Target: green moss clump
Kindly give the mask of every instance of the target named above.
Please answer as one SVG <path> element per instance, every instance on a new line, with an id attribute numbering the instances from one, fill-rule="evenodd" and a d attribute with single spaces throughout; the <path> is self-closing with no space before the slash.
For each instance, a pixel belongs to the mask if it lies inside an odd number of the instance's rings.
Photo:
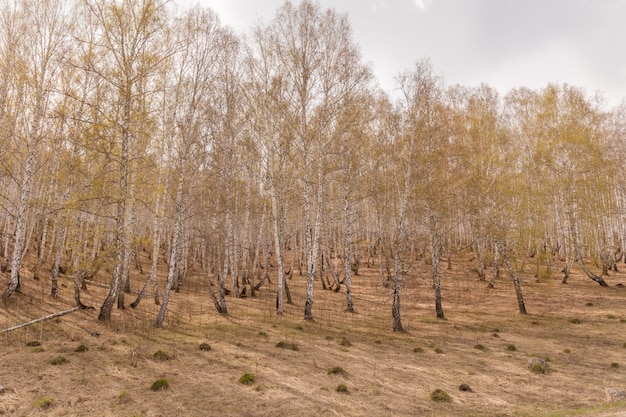
<path id="1" fill-rule="evenodd" d="M 281 341 L 280 341 L 274 345 L 278 348 L 288 349 L 290 350 L 297 351 L 299 350 L 298 346 L 294 343 L 289 343 Z"/>
<path id="2" fill-rule="evenodd" d="M 51 359 L 49 363 L 52 365 L 61 365 L 69 362 L 66 358 L 62 356 L 58 356 L 58 357 Z"/>
<path id="3" fill-rule="evenodd" d="M 530 370 L 534 373 L 541 374 L 545 374 L 547 370 L 546 366 L 542 364 L 539 363 L 535 363 L 530 366 Z"/>
<path id="4" fill-rule="evenodd" d="M 54 400 L 52 397 L 47 396 L 34 401 L 33 405 L 38 408 L 46 409 L 50 408 L 53 404 Z"/>
<path id="5" fill-rule="evenodd" d="M 336 388 L 336 392 L 341 393 L 347 393 L 348 391 L 348 389 L 346 385 L 344 384 L 339 384 Z"/>
<path id="6" fill-rule="evenodd" d="M 157 380 L 152 384 L 150 388 L 151 390 L 157 392 L 155 391 L 165 390 L 169 389 L 169 384 L 167 380 L 163 378 Z"/>
<path id="7" fill-rule="evenodd" d="M 80 345 L 73 350 L 76 352 L 85 352 L 89 349 L 83 344 Z"/>
<path id="8" fill-rule="evenodd" d="M 171 356 L 165 352 L 160 350 L 158 350 L 152 354 L 152 359 L 156 361 L 162 361 L 171 360 L 172 358 L 172 356 Z"/>
<path id="9" fill-rule="evenodd" d="M 337 374 L 344 373 L 344 371 L 342 367 L 336 366 L 334 367 L 332 367 L 327 370 L 327 375 Z"/>
<path id="10" fill-rule="evenodd" d="M 432 392 L 431 391 L 430 398 L 431 400 L 437 402 L 450 402 L 451 398 L 448 393 L 441 389 L 437 389 Z"/>
<path id="11" fill-rule="evenodd" d="M 241 384 L 248 385 L 252 384 L 255 381 L 256 377 L 251 373 L 244 373 L 239 379 L 239 381 Z"/>
<path id="12" fill-rule="evenodd" d="M 199 350 L 204 351 L 209 351 L 211 350 L 211 346 L 209 344 L 205 343 L 201 343 L 199 346 Z"/>
<path id="13" fill-rule="evenodd" d="M 348 347 L 352 346 L 352 343 L 345 337 L 343 337 L 339 343 L 341 346 Z"/>

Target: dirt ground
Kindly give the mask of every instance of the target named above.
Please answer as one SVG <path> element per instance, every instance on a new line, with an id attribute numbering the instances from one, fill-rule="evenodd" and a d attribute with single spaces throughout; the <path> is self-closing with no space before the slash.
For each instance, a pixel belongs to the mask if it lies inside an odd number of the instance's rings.
<path id="1" fill-rule="evenodd" d="M 189 276 L 181 292 L 173 294 L 164 328 L 156 329 L 152 325 L 158 309 L 149 296 L 136 309 L 114 310 L 110 324 L 97 321 L 98 309 L 108 290 L 91 284 L 82 301 L 97 308 L 80 311 L 0 335 L 0 415 L 31 416 L 533 416 L 626 416 L 626 402 L 608 402 L 604 388 L 626 389 L 626 287 L 626 273 L 612 273 L 606 279 L 610 286 L 603 288 L 576 272 L 567 285 L 560 284 L 560 276 L 537 279 L 529 266 L 521 274 L 528 315 L 518 314 L 513 286 L 504 273 L 492 290 L 476 278 L 468 262 L 462 262 L 443 272 L 445 320 L 436 320 L 432 290 L 426 271 L 407 275 L 402 296 L 403 323 L 409 332 L 402 334 L 391 332 L 391 290 L 381 285 L 377 267 L 364 267 L 354 279 L 355 313 L 345 313 L 345 292 L 324 291 L 318 282 L 315 289 L 314 322 L 303 321 L 305 279 L 296 274 L 289 284 L 294 300 L 282 317 L 274 315 L 275 290 L 270 283 L 252 298 L 227 298 L 229 315 L 218 315 L 207 294 L 205 280 L 198 275 Z M 54 300 L 48 296 L 50 280 L 34 281 L 27 272 L 23 279 L 23 291 L 0 305 L 0 330 L 74 306 L 71 280 L 62 277 L 61 296 Z M 533 373 L 526 364 L 532 358 L 543 358 L 550 366 L 545 374 Z M 434 402 L 429 395 L 438 388 L 450 395 L 449 402 Z M 151 384 L 164 377 L 170 388 L 152 392 Z M 245 372 L 255 375 L 250 385 L 238 382 Z M 132 288 L 139 288 L 144 277 L 137 272 Z M 152 357 L 159 349 L 170 359 L 158 360 Z M 211 350 L 200 350 L 201 343 L 209 344 Z M 458 389 L 463 383 L 470 387 L 466 392 Z M 4 287 L 7 277 L 1 276 L 0 286 Z M 135 297 L 128 294 L 128 305 Z"/>

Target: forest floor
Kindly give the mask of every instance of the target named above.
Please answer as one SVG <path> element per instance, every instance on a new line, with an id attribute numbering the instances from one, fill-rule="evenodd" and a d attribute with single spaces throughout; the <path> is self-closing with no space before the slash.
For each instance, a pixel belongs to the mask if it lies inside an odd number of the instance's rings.
<path id="1" fill-rule="evenodd" d="M 603 289 L 576 270 L 568 285 L 561 284 L 560 275 L 538 280 L 528 265 L 520 274 L 529 315 L 519 315 L 512 283 L 504 273 L 492 290 L 472 272 L 470 263 L 464 260 L 443 271 L 443 304 L 447 320 L 435 319 L 433 296 L 427 272 L 408 271 L 402 296 L 402 314 L 407 333 L 391 332 L 391 289 L 381 286 L 378 267 L 363 267 L 352 285 L 356 313 L 345 313 L 345 292 L 324 291 L 318 281 L 315 289 L 314 322 L 303 321 L 305 280 L 296 274 L 289 283 L 294 300 L 282 317 L 275 315 L 275 289 L 269 283 L 252 298 L 227 298 L 229 315 L 218 315 L 206 292 L 206 280 L 191 273 L 180 293 L 173 293 L 164 327 L 157 330 L 153 324 L 158 308 L 148 295 L 136 309 L 114 310 L 111 323 L 97 321 L 98 309 L 108 289 L 92 285 L 82 295 L 84 303 L 97 307 L 0 334 L 0 415 L 31 416 L 480 416 L 589 416 L 602 417 L 626 415 L 626 402 L 607 402 L 605 387 L 626 390 L 626 287 L 626 273 L 612 273 L 606 279 L 610 286 Z M 50 279 L 35 280 L 26 271 L 22 291 L 0 305 L 0 330 L 74 306 L 71 279 L 62 276 L 59 299 L 49 298 Z M 544 358 L 550 366 L 545 374 L 532 373 L 526 364 L 532 358 Z M 450 394 L 450 402 L 434 402 L 429 395 L 438 388 Z M 168 381 L 170 389 L 153 392 L 150 385 L 161 377 Z M 140 288 L 145 277 L 134 270 L 133 288 Z M 255 380 L 248 385 L 238 382 L 244 373 L 253 373 Z M 170 359 L 158 360 L 152 356 L 159 350 Z M 209 344 L 211 350 L 200 350 L 201 343 Z M 104 282 L 109 278 L 104 271 L 98 279 Z M 460 384 L 467 384 L 471 390 L 460 391 Z M 8 277 L 0 276 L 0 286 L 4 286 Z M 135 295 L 126 295 L 128 305 Z"/>

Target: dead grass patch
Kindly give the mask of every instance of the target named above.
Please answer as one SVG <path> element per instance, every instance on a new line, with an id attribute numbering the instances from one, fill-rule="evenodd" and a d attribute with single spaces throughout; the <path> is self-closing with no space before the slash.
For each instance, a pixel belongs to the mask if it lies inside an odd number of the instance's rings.
<path id="1" fill-rule="evenodd" d="M 535 282 L 534 271 L 520 271 L 529 316 L 518 315 L 514 290 L 509 281 L 501 278 L 491 290 L 473 276 L 468 263 L 454 264 L 443 276 L 445 321 L 437 320 L 432 306 L 431 282 L 420 273 L 410 272 L 404 282 L 402 312 L 406 335 L 391 332 L 390 290 L 381 286 L 377 266 L 363 269 L 353 283 L 353 295 L 358 314 L 345 314 L 345 292 L 323 291 L 316 282 L 314 322 L 302 322 L 306 281 L 296 274 L 289 283 L 295 304 L 286 306 L 283 317 L 275 315 L 275 287 L 267 286 L 246 299 L 227 298 L 229 315 L 217 315 L 206 292 L 206 280 L 200 271 L 193 272 L 179 293 L 174 294 L 162 330 L 152 325 L 159 308 L 146 298 L 136 309 L 114 310 L 111 323 L 97 322 L 97 310 L 87 310 L 0 335 L 0 381 L 7 388 L 0 402 L 0 414 L 20 416 L 35 415 L 92 415 L 94 410 L 108 409 L 109 415 L 133 415 L 204 416 L 207 409 L 226 415 L 284 415 L 315 416 L 326 415 L 469 416 L 494 416 L 537 417 L 580 415 L 601 417 L 626 411 L 626 404 L 605 403 L 604 386 L 624 387 L 622 368 L 610 365 L 623 363 L 623 322 L 608 317 L 626 317 L 626 294 L 613 284 L 626 281 L 626 274 L 612 272 L 609 289 L 600 287 L 575 270 L 568 285 L 561 285 L 558 277 Z M 72 307 L 72 283 L 67 279 L 58 299 L 49 298 L 49 281 L 42 272 L 40 282 L 24 279 L 22 293 L 0 305 L 0 329 Z M 532 372 L 524 362 L 533 357 L 550 357 L 553 371 L 543 375 Z M 82 298 L 85 303 L 99 307 L 107 291 L 92 285 Z M 177 395 L 165 395 L 148 390 L 155 378 L 166 379 Z M 48 359 L 35 351 L 43 348 L 53 356 L 65 356 L 70 362 L 59 367 L 42 366 Z M 456 395 L 452 401 L 437 403 L 429 399 L 434 387 Z M 300 347 L 299 353 L 286 352 L 276 347 L 277 340 Z M 149 360 L 157 349 L 177 360 Z M 256 377 L 250 385 L 239 384 L 239 378 L 248 372 Z M 34 404 L 45 396 L 51 399 L 48 410 Z M 325 376 L 335 366 L 350 372 Z M 211 355 L 198 350 L 203 342 L 211 346 Z M 459 392 L 461 383 L 473 387 L 473 393 Z M 143 277 L 133 276 L 133 289 L 142 284 Z M 240 401 L 253 395 L 243 414 Z M 79 354 L 73 352 L 80 343 L 90 348 Z M 24 347 L 29 341 L 39 341 L 42 346 Z M 349 396 L 336 391 L 344 383 Z M 516 346 L 516 354 L 505 348 L 510 345 Z M 581 323 L 569 323 L 571 318 L 581 319 Z M 436 347 L 446 354 L 433 354 Z M 133 365 L 129 352 L 137 359 Z"/>

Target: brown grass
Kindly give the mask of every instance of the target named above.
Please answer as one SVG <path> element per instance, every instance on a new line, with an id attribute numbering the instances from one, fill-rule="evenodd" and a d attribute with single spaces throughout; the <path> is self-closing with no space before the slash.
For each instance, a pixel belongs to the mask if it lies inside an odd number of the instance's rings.
<path id="1" fill-rule="evenodd" d="M 229 316 L 217 315 L 205 290 L 206 282 L 198 276 L 190 276 L 180 294 L 173 294 L 164 328 L 156 329 L 152 325 L 158 309 L 148 296 L 137 309 L 115 310 L 111 324 L 97 321 L 98 309 L 107 289 L 91 286 L 82 301 L 97 307 L 0 335 L 0 382 L 6 389 L 0 396 L 0 415 L 31 416 L 274 416 L 278 415 L 323 416 L 611 416 L 626 415 L 626 403 L 605 403 L 604 387 L 626 389 L 623 371 L 611 365 L 624 362 L 626 330 L 626 291 L 613 285 L 626 282 L 626 274 L 614 273 L 606 279 L 612 286 L 605 289 L 578 274 L 565 286 L 556 278 L 537 281 L 531 272 L 521 272 L 529 316 L 517 314 L 514 290 L 508 279 L 500 278 L 494 290 L 476 279 L 465 262 L 445 271 L 443 295 L 447 321 L 436 320 L 431 287 L 424 275 L 406 277 L 402 309 L 406 335 L 391 332 L 391 291 L 381 286 L 376 269 L 362 268 L 361 275 L 354 278 L 355 313 L 345 313 L 345 294 L 315 289 L 314 322 L 303 321 L 304 279 L 296 275 L 289 283 L 295 301 L 280 318 L 274 313 L 274 289 L 265 286 L 254 298 L 241 299 L 227 298 Z M 55 300 L 48 298 L 49 280 L 33 281 L 26 272 L 22 292 L 0 305 L 0 330 L 72 306 L 72 283 L 62 277 L 61 296 Z M 550 373 L 536 375 L 527 368 L 529 358 L 550 358 Z M 429 395 L 437 388 L 450 394 L 451 402 L 433 402 Z M 169 390 L 151 392 L 152 382 L 167 378 Z M 239 384 L 239 378 L 247 372 L 255 376 L 254 386 Z M 168 352 L 171 361 L 152 360 L 154 351 Z M 68 361 L 62 365 L 51 365 L 51 360 L 62 356 Z M 199 351 L 200 343 L 210 343 L 210 351 Z M 470 385 L 471 391 L 459 391 L 460 384 Z M 277 343 L 299 349 L 276 349 Z M 139 275 L 133 284 L 136 289 L 144 277 Z M 347 393 L 337 392 L 337 386 L 345 386 Z M 41 342 L 40 346 L 26 347 L 32 341 Z M 75 352 L 79 345 L 85 345 L 84 352 Z M 343 372 L 328 373 L 335 366 Z M 128 305 L 135 295 L 127 295 Z M 416 354 L 416 346 L 424 348 Z"/>

